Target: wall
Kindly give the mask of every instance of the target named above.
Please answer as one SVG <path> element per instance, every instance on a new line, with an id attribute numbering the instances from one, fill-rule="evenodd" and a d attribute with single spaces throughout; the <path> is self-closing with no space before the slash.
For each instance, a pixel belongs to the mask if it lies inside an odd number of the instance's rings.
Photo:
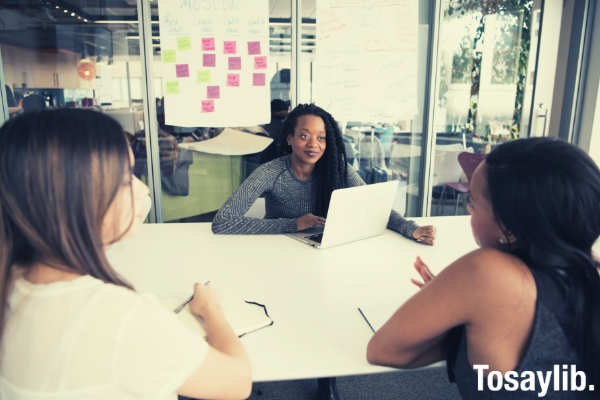
<path id="1" fill-rule="evenodd" d="M 79 54 L 64 50 L 57 51 L 55 50 L 33 49 L 2 44 L 1 47 L 5 82 L 12 87 L 21 87 L 24 83 L 29 88 L 78 88 L 81 86 L 80 79 L 77 74 L 77 64 L 81 58 Z"/>

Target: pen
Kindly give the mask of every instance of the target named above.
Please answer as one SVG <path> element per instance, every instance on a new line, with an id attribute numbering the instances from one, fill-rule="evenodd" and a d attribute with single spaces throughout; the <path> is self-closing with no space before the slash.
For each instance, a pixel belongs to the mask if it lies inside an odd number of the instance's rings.
<path id="1" fill-rule="evenodd" d="M 183 309 L 193 298 L 193 294 L 181 304 L 177 307 L 174 310 L 175 313 L 178 313 L 183 310 Z M 208 281 L 203 282 L 203 285 L 206 285 L 210 283 L 209 279 Z"/>
<path id="2" fill-rule="evenodd" d="M 375 332 L 375 330 L 369 321 L 366 316 L 363 312 L 359 306 L 358 309 L 358 310 L 364 320 L 372 331 L 374 334 Z"/>

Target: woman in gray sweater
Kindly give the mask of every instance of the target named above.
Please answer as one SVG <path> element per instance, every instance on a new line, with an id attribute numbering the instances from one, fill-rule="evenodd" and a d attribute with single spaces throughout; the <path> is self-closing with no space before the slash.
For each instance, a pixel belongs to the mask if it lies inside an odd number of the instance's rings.
<path id="1" fill-rule="evenodd" d="M 288 155 L 277 158 L 257 168 L 240 186 L 216 214 L 212 224 L 213 232 L 219 234 L 275 234 L 296 232 L 324 224 L 332 191 L 336 189 L 366 184 L 351 166 L 347 164 L 342 135 L 336 122 L 328 112 L 313 104 L 300 104 L 288 116 L 283 125 L 282 136 L 286 140 Z M 387 227 L 405 236 L 426 244 L 433 244 L 436 230 L 431 226 L 418 227 L 414 222 L 406 220 L 398 212 L 392 211 Z M 264 219 L 243 216 L 259 196 L 265 196 L 266 214 Z"/>

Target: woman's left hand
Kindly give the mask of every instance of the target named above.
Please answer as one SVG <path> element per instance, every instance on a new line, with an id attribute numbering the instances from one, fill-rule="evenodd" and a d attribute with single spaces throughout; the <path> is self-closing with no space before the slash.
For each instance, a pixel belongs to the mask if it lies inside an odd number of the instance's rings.
<path id="1" fill-rule="evenodd" d="M 434 226 L 428 225 L 430 226 L 425 226 L 419 227 L 414 230 L 412 234 L 413 237 L 417 242 L 432 245 L 434 244 L 436 230 Z"/>

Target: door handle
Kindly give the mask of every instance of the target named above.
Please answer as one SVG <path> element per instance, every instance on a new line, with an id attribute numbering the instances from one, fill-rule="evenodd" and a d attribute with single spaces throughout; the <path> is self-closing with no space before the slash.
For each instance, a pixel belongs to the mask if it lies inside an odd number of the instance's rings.
<path id="1" fill-rule="evenodd" d="M 548 109 L 544 103 L 538 103 L 535 109 L 535 136 L 545 136 L 547 121 Z"/>

